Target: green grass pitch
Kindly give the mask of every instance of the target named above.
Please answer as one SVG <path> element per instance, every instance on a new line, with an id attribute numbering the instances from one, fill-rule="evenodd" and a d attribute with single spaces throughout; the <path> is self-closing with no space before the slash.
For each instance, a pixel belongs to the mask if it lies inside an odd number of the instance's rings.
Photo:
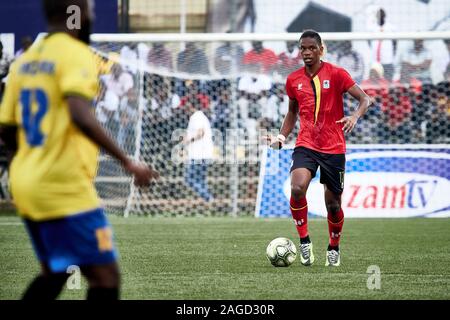
<path id="1" fill-rule="evenodd" d="M 109 217 L 115 231 L 116 243 L 119 250 L 123 284 L 121 294 L 123 299 L 209 299 L 284 299 L 450 299 L 450 219 L 346 219 L 341 242 L 341 267 L 331 269 L 324 266 L 328 234 L 326 219 L 310 219 L 310 234 L 313 241 L 316 261 L 312 267 L 303 267 L 298 258 L 289 268 L 275 268 L 266 260 L 265 249 L 270 240 L 279 236 L 288 237 L 298 243 L 296 232 L 290 219 L 220 218 L 155 218 L 133 217 L 129 218 Z M 23 225 L 16 216 L 1 216 L 0 221 L 0 299 L 18 299 L 28 283 L 38 271 L 38 265 Z M 367 268 L 372 265 L 379 266 L 381 273 L 381 289 L 372 290 L 367 289 Z M 81 290 L 64 290 L 61 299 L 84 299 L 86 284 L 83 279 Z"/>

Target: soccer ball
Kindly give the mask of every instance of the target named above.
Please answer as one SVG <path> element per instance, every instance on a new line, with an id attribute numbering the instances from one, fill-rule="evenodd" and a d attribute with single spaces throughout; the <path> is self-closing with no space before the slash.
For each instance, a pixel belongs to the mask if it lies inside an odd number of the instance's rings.
<path id="1" fill-rule="evenodd" d="M 295 261 L 297 254 L 297 249 L 294 243 L 290 239 L 283 237 L 278 237 L 270 242 L 266 250 L 266 256 L 273 266 L 278 267 L 286 267 L 290 265 Z"/>

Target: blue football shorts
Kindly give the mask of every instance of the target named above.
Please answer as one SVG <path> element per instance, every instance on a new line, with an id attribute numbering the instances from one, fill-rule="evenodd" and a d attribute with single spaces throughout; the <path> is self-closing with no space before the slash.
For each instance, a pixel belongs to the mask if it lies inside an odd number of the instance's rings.
<path id="1" fill-rule="evenodd" d="M 58 219 L 36 222 L 28 219 L 24 219 L 25 224 L 33 245 L 34 250 L 40 262 L 46 264 L 53 273 L 67 272 L 68 267 L 74 265 L 80 267 L 94 265 L 99 265 L 108 264 L 117 261 L 118 256 L 113 239 L 112 229 L 102 208 L 98 208 L 91 211 L 81 213 Z"/>

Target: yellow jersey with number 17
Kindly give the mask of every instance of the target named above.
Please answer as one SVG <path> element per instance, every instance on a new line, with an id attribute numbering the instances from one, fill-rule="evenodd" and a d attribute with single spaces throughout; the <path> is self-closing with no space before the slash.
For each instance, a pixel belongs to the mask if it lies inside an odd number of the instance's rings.
<path id="1" fill-rule="evenodd" d="M 94 184 L 97 167 L 99 148 L 86 137 L 72 122 L 66 98 L 68 96 L 81 96 L 92 102 L 98 93 L 98 74 L 93 53 L 87 45 L 65 33 L 53 33 L 31 47 L 12 65 L 0 110 L 0 123 L 7 125 L 14 125 L 18 127 L 18 150 L 11 164 L 10 171 L 10 189 L 15 203 L 20 215 L 35 221 L 51 220 L 61 218 L 97 208 L 100 204 Z"/>

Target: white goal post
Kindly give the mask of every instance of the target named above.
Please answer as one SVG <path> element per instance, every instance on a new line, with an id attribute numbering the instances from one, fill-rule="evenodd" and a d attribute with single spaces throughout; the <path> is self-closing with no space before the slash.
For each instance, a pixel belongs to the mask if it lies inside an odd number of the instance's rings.
<path id="1" fill-rule="evenodd" d="M 265 41 L 298 41 L 301 33 L 183 33 L 132 33 L 102 34 L 99 33 L 90 35 L 93 42 L 187 42 L 191 41 L 196 42 L 220 42 Z M 450 36 L 450 31 L 425 31 L 421 32 L 387 32 L 383 33 L 365 32 L 336 32 L 332 33 L 326 32 L 320 33 L 322 39 L 331 41 L 360 40 L 411 40 L 415 39 L 432 40 L 437 40 L 448 39 Z"/>

